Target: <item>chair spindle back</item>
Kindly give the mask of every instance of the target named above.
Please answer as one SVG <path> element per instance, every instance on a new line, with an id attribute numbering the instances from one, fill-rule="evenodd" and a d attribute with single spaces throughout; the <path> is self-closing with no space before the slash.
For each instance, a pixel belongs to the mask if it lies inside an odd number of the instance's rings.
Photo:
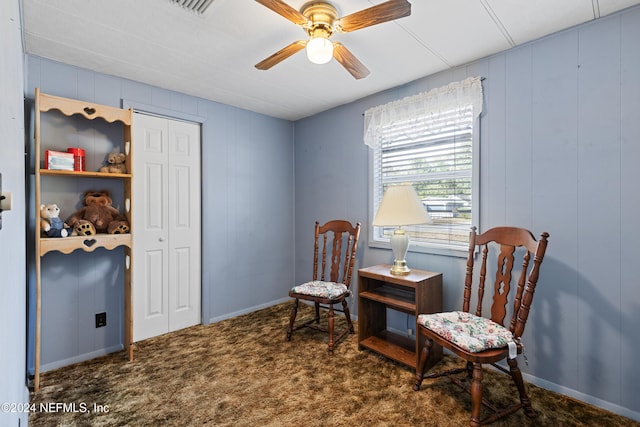
<path id="1" fill-rule="evenodd" d="M 353 226 L 348 221 L 340 220 L 333 220 L 321 226 L 319 222 L 316 222 L 315 231 L 314 256 L 314 265 L 313 280 L 329 281 L 333 282 L 344 283 L 349 289 L 355 258 L 360 230 L 360 224 Z M 327 269 L 327 257 L 329 257 L 329 269 Z"/>
<path id="2" fill-rule="evenodd" d="M 474 285 L 474 261 L 476 248 L 480 251 L 481 261 L 477 286 L 477 303 L 475 315 L 482 316 L 483 304 L 487 274 L 491 269 L 488 261 L 495 256 L 495 275 L 493 281 L 493 301 L 491 305 L 491 320 L 504 326 L 510 295 L 513 302 L 513 311 L 508 327 L 517 338 L 522 335 L 528 316 L 539 274 L 539 270 L 546 250 L 548 233 L 542 233 L 538 242 L 528 230 L 512 227 L 499 227 L 493 228 L 482 234 L 476 234 L 476 227 L 471 228 L 469 243 L 469 255 L 467 261 L 463 302 L 463 311 L 470 312 L 471 299 Z M 512 276 L 516 262 L 515 254 L 518 248 L 524 248 L 520 273 L 518 277 L 515 293 L 511 295 Z M 531 254 L 535 254 L 531 265 Z"/>

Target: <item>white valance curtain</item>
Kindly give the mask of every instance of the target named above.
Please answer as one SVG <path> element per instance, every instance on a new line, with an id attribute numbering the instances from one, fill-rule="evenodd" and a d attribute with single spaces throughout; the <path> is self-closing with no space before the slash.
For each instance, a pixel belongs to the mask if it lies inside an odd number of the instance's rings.
<path id="1" fill-rule="evenodd" d="M 431 126 L 444 127 L 449 120 L 440 117 L 441 112 L 451 117 L 452 112 L 458 111 L 462 113 L 467 112 L 471 105 L 474 120 L 482 113 L 483 97 L 481 77 L 472 77 L 464 80 L 396 101 L 368 109 L 364 115 L 364 143 L 372 148 L 378 148 L 385 140 L 385 132 L 393 125 L 402 124 L 406 129 L 410 129 L 412 120 L 419 124 L 423 131 L 425 123 L 431 123 Z M 431 128 L 432 131 L 440 130 Z"/>

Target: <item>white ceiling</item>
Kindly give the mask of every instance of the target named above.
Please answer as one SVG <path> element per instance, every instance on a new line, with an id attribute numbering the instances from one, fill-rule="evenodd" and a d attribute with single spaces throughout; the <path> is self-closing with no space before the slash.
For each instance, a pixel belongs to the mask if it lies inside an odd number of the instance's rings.
<path id="1" fill-rule="evenodd" d="M 295 40 L 306 39 L 304 30 L 253 0 L 215 0 L 202 15 L 197 15 L 167 0 L 22 0 L 25 45 L 27 53 L 107 74 L 134 80 L 280 118 L 296 120 L 398 85 L 493 54 L 572 26 L 602 17 L 640 2 L 635 0 L 412 0 L 412 16 L 348 33 L 333 35 L 332 40 L 341 42 L 369 68 L 371 75 L 356 81 L 335 59 L 324 65 L 311 64 L 302 51 L 266 71 L 256 70 L 254 65 Z M 383 0 L 331 0 L 341 17 L 379 3 Z M 309 0 L 284 0 L 297 10 Z"/>

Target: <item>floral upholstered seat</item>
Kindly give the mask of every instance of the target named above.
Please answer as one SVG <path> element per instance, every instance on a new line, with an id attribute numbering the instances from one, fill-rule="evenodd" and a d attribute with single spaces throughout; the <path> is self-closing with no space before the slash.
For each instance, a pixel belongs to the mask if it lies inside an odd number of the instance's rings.
<path id="1" fill-rule="evenodd" d="M 292 293 L 305 295 L 322 298 L 333 299 L 337 298 L 347 293 L 348 289 L 346 285 L 342 283 L 321 281 L 315 280 L 300 285 L 294 286 L 291 290 Z"/>
<path id="2" fill-rule="evenodd" d="M 470 352 L 478 352 L 489 349 L 501 348 L 506 347 L 509 343 L 513 341 L 513 334 L 506 328 L 486 318 L 476 316 L 466 312 L 460 311 L 455 311 L 451 312 L 430 314 L 422 314 L 418 316 L 418 324 L 422 325 L 458 346 Z"/>

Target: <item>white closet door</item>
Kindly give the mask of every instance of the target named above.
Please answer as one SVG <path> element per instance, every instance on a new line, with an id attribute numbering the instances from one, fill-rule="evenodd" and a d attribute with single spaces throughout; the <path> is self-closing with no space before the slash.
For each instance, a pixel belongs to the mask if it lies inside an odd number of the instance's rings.
<path id="1" fill-rule="evenodd" d="M 134 198 L 135 204 L 133 224 L 134 248 L 133 294 L 134 342 L 200 323 L 201 314 L 200 215 L 200 127 L 195 124 L 135 113 L 133 126 L 136 151 L 134 158 Z"/>
<path id="2" fill-rule="evenodd" d="M 198 324 L 201 319 L 201 239 L 200 214 L 201 210 L 200 137 L 200 126 L 188 122 L 172 121 L 169 124 L 169 191 L 170 196 L 169 211 L 169 272 L 170 276 L 169 289 L 169 332 Z"/>

